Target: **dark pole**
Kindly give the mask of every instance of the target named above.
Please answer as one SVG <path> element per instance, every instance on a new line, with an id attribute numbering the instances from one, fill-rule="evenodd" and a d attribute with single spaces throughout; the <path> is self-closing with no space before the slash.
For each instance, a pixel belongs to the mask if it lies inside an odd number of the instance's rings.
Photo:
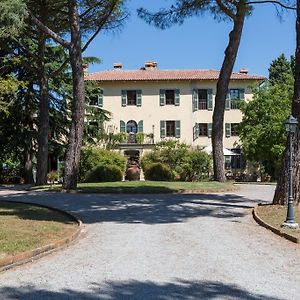
<path id="1" fill-rule="evenodd" d="M 284 227 L 288 227 L 294 229 L 296 229 L 300 226 L 295 222 L 294 209 L 293 204 L 294 200 L 293 193 L 293 137 L 294 133 L 292 129 L 289 132 L 289 172 L 288 193 L 288 199 L 287 216 L 286 221 L 281 225 Z"/>

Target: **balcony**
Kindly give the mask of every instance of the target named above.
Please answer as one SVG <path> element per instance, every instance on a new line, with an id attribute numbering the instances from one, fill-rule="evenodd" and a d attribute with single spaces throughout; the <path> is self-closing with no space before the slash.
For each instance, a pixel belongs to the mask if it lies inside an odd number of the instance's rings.
<path id="1" fill-rule="evenodd" d="M 152 149 L 154 146 L 154 134 L 152 133 L 148 134 L 139 132 L 141 133 L 129 133 L 124 134 L 124 139 L 116 146 L 120 149 Z"/>

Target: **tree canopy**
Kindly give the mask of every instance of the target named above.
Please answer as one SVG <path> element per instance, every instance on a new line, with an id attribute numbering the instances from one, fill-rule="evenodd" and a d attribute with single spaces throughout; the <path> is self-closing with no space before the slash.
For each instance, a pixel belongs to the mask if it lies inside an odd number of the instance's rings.
<path id="1" fill-rule="evenodd" d="M 268 86 L 256 91 L 253 100 L 241 107 L 244 116 L 239 128 L 239 136 L 241 140 L 243 152 L 248 160 L 260 163 L 266 173 L 270 175 L 273 179 L 278 177 L 281 158 L 285 149 L 286 135 L 284 126 L 284 122 L 287 118 L 290 112 L 291 106 L 291 100 L 293 93 L 293 81 L 290 79 L 289 81 L 283 84 L 277 84 Z"/>
<path id="2" fill-rule="evenodd" d="M 284 54 L 282 54 L 277 58 L 270 64 L 269 71 L 269 80 L 272 85 L 277 84 L 283 84 L 287 81 L 292 79 L 293 78 L 294 68 L 294 63 L 295 61 L 293 55 L 290 60 L 290 61 L 287 60 Z"/>

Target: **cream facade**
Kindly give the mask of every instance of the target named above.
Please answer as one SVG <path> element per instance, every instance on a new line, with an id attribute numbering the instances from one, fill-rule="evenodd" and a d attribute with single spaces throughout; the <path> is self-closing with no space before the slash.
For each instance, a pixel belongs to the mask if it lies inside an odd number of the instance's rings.
<path id="1" fill-rule="evenodd" d="M 153 136 L 152 143 L 156 143 L 163 140 L 175 139 L 190 145 L 204 147 L 211 145 L 211 131 L 213 111 L 215 104 L 216 87 L 218 75 L 217 71 L 208 71 L 203 77 L 200 69 L 196 74 L 185 71 L 159 71 L 155 69 L 146 69 L 135 71 L 114 70 L 87 75 L 87 80 L 96 80 L 103 91 L 97 104 L 112 113 L 112 118 L 106 125 L 107 130 L 115 133 L 124 132 L 131 133 L 142 132 L 147 136 Z M 224 135 L 223 139 L 224 147 L 231 150 L 239 147 L 239 141 L 235 126 L 242 121 L 242 114 L 237 105 L 236 101 L 251 101 L 252 97 L 251 86 L 256 85 L 263 80 L 263 77 L 251 76 L 246 73 L 237 73 L 230 82 L 226 106 L 224 124 Z M 140 153 L 148 147 L 141 145 L 131 145 L 127 149 L 139 149 Z M 126 146 L 122 145 L 122 149 L 126 150 Z"/>

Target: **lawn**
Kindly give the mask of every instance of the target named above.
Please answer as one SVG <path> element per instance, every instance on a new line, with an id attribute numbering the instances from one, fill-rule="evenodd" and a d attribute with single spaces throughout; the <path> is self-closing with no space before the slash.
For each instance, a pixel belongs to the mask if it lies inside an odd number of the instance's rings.
<path id="1" fill-rule="evenodd" d="M 212 181 L 204 182 L 176 182 L 154 181 L 125 181 L 123 182 L 116 182 L 94 183 L 79 183 L 78 185 L 77 192 L 84 193 L 131 193 L 135 194 L 139 193 L 143 194 L 160 193 L 181 193 L 185 192 L 189 193 L 212 192 L 217 192 L 232 191 L 237 189 L 232 182 L 221 183 Z M 55 185 L 51 188 L 48 186 L 38 187 L 34 187 L 31 189 L 38 190 L 49 190 L 58 191 L 62 190 L 62 185 Z"/>
<path id="2" fill-rule="evenodd" d="M 286 220 L 287 212 L 287 206 L 275 205 L 263 205 L 257 207 L 257 215 L 264 221 L 268 224 L 284 233 L 286 233 L 300 239 L 300 229 L 295 230 L 284 227 L 281 227 L 281 224 Z M 298 224 L 300 224 L 300 207 L 298 206 L 299 207 L 295 207 L 295 219 Z"/>
<path id="3" fill-rule="evenodd" d="M 34 249 L 48 244 L 61 238 L 66 234 L 71 233 L 78 228 L 78 224 L 63 214 L 49 209 L 27 204 L 8 202 L 4 202 L 0 201 L 0 259 L 8 255 L 14 255 L 25 251 Z"/>

